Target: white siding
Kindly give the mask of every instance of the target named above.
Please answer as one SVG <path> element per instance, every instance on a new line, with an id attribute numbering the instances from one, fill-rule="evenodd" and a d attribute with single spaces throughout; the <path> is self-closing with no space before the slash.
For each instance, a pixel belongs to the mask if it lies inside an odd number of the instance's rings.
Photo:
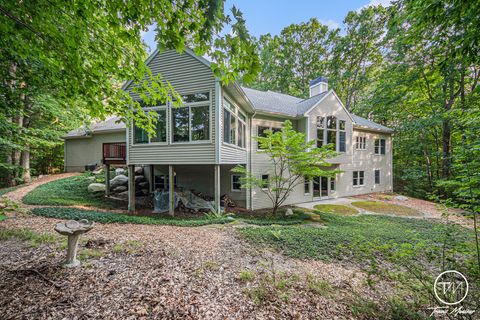
<path id="1" fill-rule="evenodd" d="M 222 98 L 220 102 L 221 110 L 219 114 L 220 132 L 221 149 L 220 154 L 220 163 L 225 164 L 246 164 L 247 160 L 247 150 L 238 147 L 227 143 L 223 142 L 224 137 L 223 126 L 224 123 L 223 118 L 224 102 L 224 98 L 226 98 L 233 104 L 238 108 L 247 116 L 246 127 L 246 145 L 248 148 L 250 136 L 248 135 L 249 129 L 249 124 L 248 115 L 239 105 L 234 99 L 226 94 L 222 90 Z"/>

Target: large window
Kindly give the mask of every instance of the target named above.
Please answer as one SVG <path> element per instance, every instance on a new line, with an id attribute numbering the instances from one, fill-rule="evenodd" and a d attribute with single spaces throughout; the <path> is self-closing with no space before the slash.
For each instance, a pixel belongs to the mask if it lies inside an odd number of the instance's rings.
<path id="1" fill-rule="evenodd" d="M 380 184 L 380 170 L 376 169 L 374 171 L 374 178 L 375 184 Z"/>
<path id="2" fill-rule="evenodd" d="M 267 136 L 267 132 L 270 131 L 273 133 L 280 132 L 281 130 L 281 128 L 273 127 L 262 126 L 258 126 L 257 129 L 257 136 L 260 137 L 265 137 Z M 257 142 L 257 149 L 261 149 L 260 143 Z"/>
<path id="3" fill-rule="evenodd" d="M 364 186 L 364 171 L 353 171 L 353 186 Z"/>
<path id="4" fill-rule="evenodd" d="M 246 116 L 237 108 L 231 103 L 228 100 L 224 99 L 223 126 L 223 142 L 238 146 L 244 149 L 246 146 Z"/>
<path id="5" fill-rule="evenodd" d="M 386 140 L 384 139 L 375 139 L 375 154 L 380 155 L 385 155 L 386 151 Z"/>
<path id="6" fill-rule="evenodd" d="M 337 119 L 335 116 L 328 116 L 326 117 L 318 116 L 316 121 L 317 131 L 317 147 L 321 147 L 327 144 L 334 144 L 334 149 L 338 152 L 346 152 L 346 121 Z"/>
<path id="7" fill-rule="evenodd" d="M 205 141 L 210 139 L 210 115 L 209 96 L 209 92 L 200 92 L 202 93 L 187 94 L 182 96 L 183 106 L 176 108 L 172 108 L 172 142 L 180 142 Z"/>
<path id="8" fill-rule="evenodd" d="M 157 114 L 157 122 L 155 125 L 155 136 L 149 137 L 147 132 L 141 128 L 137 126 L 134 121 L 134 144 L 141 144 L 161 142 L 166 142 L 167 133 L 166 120 L 166 108 L 157 109 L 159 108 L 149 108 L 153 111 L 146 111 L 149 112 L 155 111 Z"/>

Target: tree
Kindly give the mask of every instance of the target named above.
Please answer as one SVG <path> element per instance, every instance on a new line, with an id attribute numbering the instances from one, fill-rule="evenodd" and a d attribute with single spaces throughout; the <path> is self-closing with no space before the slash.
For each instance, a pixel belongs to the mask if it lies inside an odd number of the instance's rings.
<path id="1" fill-rule="evenodd" d="M 337 170 L 327 170 L 323 169 L 332 165 L 326 159 L 333 157 L 335 153 L 330 146 L 316 147 L 316 141 L 312 140 L 307 142 L 305 134 L 294 130 L 291 122 L 287 120 L 280 131 L 274 132 L 267 130 L 264 137 L 255 137 L 259 145 L 258 152 L 266 155 L 273 164 L 273 171 L 266 180 L 263 179 L 250 172 L 243 166 L 237 166 L 231 171 L 241 174 L 242 188 L 258 188 L 272 201 L 272 213 L 275 215 L 278 209 L 285 201 L 297 185 L 303 183 L 304 179 L 310 179 L 314 177 L 322 176 L 333 177 L 341 171 Z"/>
<path id="2" fill-rule="evenodd" d="M 174 1 L 161 0 L 153 1 L 136 0 L 127 2 L 102 0 L 68 1 L 49 0 L 23 1 L 15 0 L 0 3 L 0 64 L 1 68 L 0 103 L 0 118 L 7 123 L 0 126 L 1 152 L 5 162 L 2 167 L 15 176 L 21 172 L 28 173 L 27 167 L 30 157 L 29 128 L 34 127 L 43 130 L 36 122 L 44 123 L 46 118 L 33 117 L 35 107 L 45 110 L 50 106 L 61 106 L 67 115 L 72 109 L 71 116 L 78 120 L 104 119 L 107 115 L 117 115 L 126 120 L 137 119 L 137 124 L 153 135 L 156 116 L 143 112 L 139 101 L 133 101 L 130 95 L 121 89 L 121 84 L 132 79 L 136 85 L 135 89 L 148 104 L 157 101 L 182 101 L 174 88 L 159 75 L 154 77 L 145 62 L 147 56 L 146 47 L 141 38 L 141 32 L 155 24 L 157 45 L 160 50 L 174 49 L 182 53 L 188 46 L 200 56 L 207 55 L 213 59 L 212 70 L 223 82 L 228 83 L 241 76 L 246 82 L 254 77 L 260 65 L 241 12 L 233 7 L 230 14 L 224 13 L 224 0 L 190 1 L 186 0 Z M 47 96 L 56 103 L 42 104 Z"/>

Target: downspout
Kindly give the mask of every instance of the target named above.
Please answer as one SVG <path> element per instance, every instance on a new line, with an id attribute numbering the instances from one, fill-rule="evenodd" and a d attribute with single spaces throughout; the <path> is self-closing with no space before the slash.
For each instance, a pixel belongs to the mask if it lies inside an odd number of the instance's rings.
<path id="1" fill-rule="evenodd" d="M 249 123 L 250 131 L 250 135 L 249 144 L 250 142 L 249 150 L 250 150 L 248 159 L 249 163 L 248 167 L 249 173 L 251 173 L 252 161 L 252 153 L 254 152 L 252 147 L 252 143 L 253 139 L 252 138 L 253 120 L 256 114 L 256 109 L 250 119 L 250 125 Z M 250 206 L 249 210 L 253 210 L 253 191 L 251 187 L 249 188 Z"/>

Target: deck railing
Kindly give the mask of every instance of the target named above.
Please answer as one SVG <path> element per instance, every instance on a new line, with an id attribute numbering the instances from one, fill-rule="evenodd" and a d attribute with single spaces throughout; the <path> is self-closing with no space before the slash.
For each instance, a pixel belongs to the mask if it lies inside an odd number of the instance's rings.
<path id="1" fill-rule="evenodd" d="M 126 143 L 125 143 L 119 142 L 121 143 L 103 143 L 103 163 L 106 164 L 119 164 L 126 163 Z"/>

